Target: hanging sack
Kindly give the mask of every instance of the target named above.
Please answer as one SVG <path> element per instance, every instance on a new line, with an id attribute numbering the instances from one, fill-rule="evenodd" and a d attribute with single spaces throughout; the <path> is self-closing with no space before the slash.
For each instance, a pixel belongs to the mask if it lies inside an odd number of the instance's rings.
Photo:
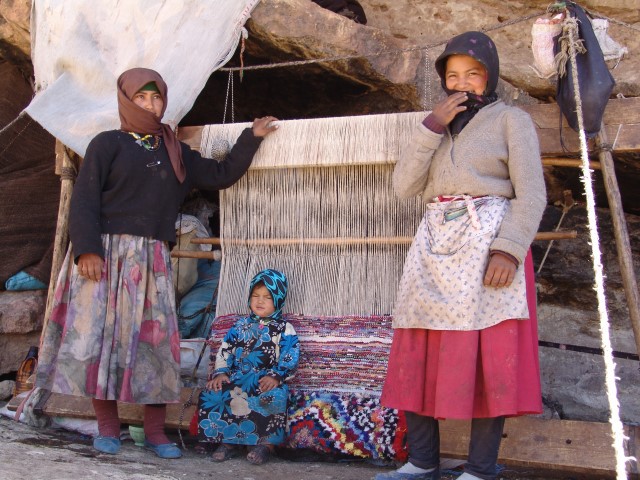
<path id="1" fill-rule="evenodd" d="M 532 26 L 531 34 L 532 38 L 532 43 L 531 47 L 534 60 L 534 65 L 531 67 L 539 78 L 549 78 L 556 74 L 555 56 L 554 49 L 557 38 L 561 33 L 563 15 L 559 14 L 551 18 L 546 17 L 537 19 Z"/>
<path id="2" fill-rule="evenodd" d="M 594 136 L 600 131 L 604 111 L 614 86 L 615 82 L 605 62 L 602 52 L 588 16 L 582 8 L 573 2 L 565 2 L 568 13 L 563 30 L 563 34 L 556 43 L 556 58 L 559 64 L 557 90 L 557 103 L 572 129 L 579 131 L 576 109 L 575 88 L 572 77 L 573 69 L 569 55 L 569 33 L 566 22 L 577 21 L 579 42 L 576 55 L 576 61 L 578 81 L 580 88 L 579 96 L 581 101 L 585 132 L 588 138 Z"/>

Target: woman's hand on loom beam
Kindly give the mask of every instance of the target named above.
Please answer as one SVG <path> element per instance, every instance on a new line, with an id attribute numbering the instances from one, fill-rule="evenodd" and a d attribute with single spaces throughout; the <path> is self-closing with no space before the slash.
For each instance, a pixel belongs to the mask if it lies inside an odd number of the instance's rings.
<path id="1" fill-rule="evenodd" d="M 100 280 L 104 262 L 102 258 L 96 254 L 88 253 L 86 254 L 81 254 L 78 259 L 77 265 L 78 271 L 80 275 L 96 282 Z"/>
<path id="2" fill-rule="evenodd" d="M 256 118 L 253 123 L 252 128 L 254 136 L 259 137 L 264 137 L 279 128 L 278 126 L 271 123 L 278 120 L 276 117 L 270 116 L 265 116 L 267 117 Z"/>
<path id="3" fill-rule="evenodd" d="M 499 252 L 492 252 L 484 278 L 484 285 L 498 288 L 510 286 L 515 276 L 517 265 L 507 256 Z"/>
<path id="4" fill-rule="evenodd" d="M 465 111 L 467 107 L 460 105 L 467 100 L 467 96 L 466 92 L 456 92 L 435 105 L 431 114 L 436 122 L 444 127 L 448 125 L 458 113 Z"/>
<path id="5" fill-rule="evenodd" d="M 215 391 L 221 391 L 223 384 L 227 384 L 231 382 L 229 378 L 226 374 L 217 374 L 212 380 L 208 381 L 206 385 L 207 389 Z"/>

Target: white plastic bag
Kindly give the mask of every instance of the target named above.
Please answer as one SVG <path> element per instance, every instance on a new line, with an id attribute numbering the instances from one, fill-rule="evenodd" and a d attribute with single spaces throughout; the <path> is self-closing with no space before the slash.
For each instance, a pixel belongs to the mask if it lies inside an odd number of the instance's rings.
<path id="1" fill-rule="evenodd" d="M 549 78 L 556 73 L 554 49 L 554 39 L 561 33 L 562 27 L 561 19 L 554 17 L 552 18 L 539 18 L 532 26 L 532 51 L 534 59 L 534 64 L 532 68 L 540 78 Z"/>
<path id="2" fill-rule="evenodd" d="M 191 377 L 195 366 L 202 350 L 204 339 L 201 341 L 181 341 L 180 346 L 181 375 Z M 207 344 L 203 355 L 195 375 L 199 379 L 207 380 L 209 361 L 210 363 L 210 346 Z"/>
<path id="3" fill-rule="evenodd" d="M 591 21 L 595 36 L 602 51 L 605 61 L 612 60 L 618 61 L 628 52 L 627 48 L 622 46 L 612 39 L 607 33 L 608 27 L 608 19 L 603 19 L 593 18 Z"/>

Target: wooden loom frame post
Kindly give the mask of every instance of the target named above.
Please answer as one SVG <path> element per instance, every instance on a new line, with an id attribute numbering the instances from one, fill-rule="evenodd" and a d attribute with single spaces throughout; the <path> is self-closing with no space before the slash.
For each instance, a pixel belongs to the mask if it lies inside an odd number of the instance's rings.
<path id="1" fill-rule="evenodd" d="M 53 298 L 58 276 L 65 258 L 68 241 L 68 226 L 70 202 L 78 166 L 77 162 L 78 158 L 76 154 L 71 151 L 63 144 L 58 140 L 56 140 L 55 152 L 56 158 L 56 174 L 61 176 L 61 185 L 59 205 L 54 243 L 53 256 L 45 310 L 41 335 L 42 340 L 50 316 L 53 304 Z"/>
<path id="2" fill-rule="evenodd" d="M 609 150 L 604 122 L 596 139 L 596 144 L 600 149 L 599 156 L 604 183 L 614 229 L 618 259 L 624 289 L 636 345 L 636 352 L 640 355 L 640 295 L 634 269 L 628 230 L 624 214 L 620 191 L 618 185 L 612 154 Z"/>

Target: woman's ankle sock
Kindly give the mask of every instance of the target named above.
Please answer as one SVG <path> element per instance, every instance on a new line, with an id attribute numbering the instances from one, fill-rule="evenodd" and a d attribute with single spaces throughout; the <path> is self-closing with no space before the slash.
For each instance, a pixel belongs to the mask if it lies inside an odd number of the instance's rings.
<path id="1" fill-rule="evenodd" d="M 165 433 L 166 405 L 144 405 L 144 426 L 145 440 L 154 445 L 158 445 L 171 443 Z"/>
<path id="2" fill-rule="evenodd" d="M 98 430 L 100 435 L 106 437 L 120 438 L 120 420 L 118 415 L 117 402 L 114 400 L 106 400 L 92 399 L 92 402 L 98 424 Z"/>

